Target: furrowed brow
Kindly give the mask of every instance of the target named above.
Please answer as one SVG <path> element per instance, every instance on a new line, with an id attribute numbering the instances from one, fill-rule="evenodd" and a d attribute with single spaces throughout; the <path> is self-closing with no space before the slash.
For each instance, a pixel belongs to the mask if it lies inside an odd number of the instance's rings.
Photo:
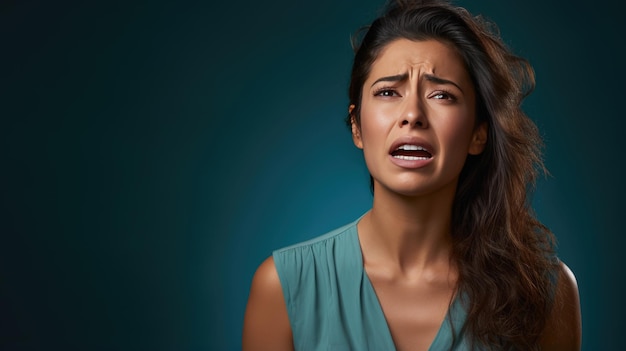
<path id="1" fill-rule="evenodd" d="M 404 74 L 395 75 L 391 76 L 382 77 L 376 80 L 371 86 L 373 86 L 378 83 L 381 82 L 396 82 L 403 81 L 407 79 L 408 79 L 408 73 L 404 73 Z"/>
<path id="2" fill-rule="evenodd" d="M 438 77 L 434 75 L 430 74 L 425 74 L 424 77 L 426 80 L 437 84 L 448 85 L 452 85 L 456 87 L 463 92 L 463 90 L 459 85 L 452 81 Z"/>

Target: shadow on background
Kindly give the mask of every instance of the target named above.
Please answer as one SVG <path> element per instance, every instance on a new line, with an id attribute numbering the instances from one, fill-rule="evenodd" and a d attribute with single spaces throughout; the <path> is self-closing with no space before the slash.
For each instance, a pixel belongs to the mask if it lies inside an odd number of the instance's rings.
<path id="1" fill-rule="evenodd" d="M 0 350 L 62 349 L 67 350 L 239 350 L 241 325 L 251 277 L 257 265 L 275 249 L 315 236 L 355 219 L 370 207 L 368 177 L 359 151 L 353 147 L 343 119 L 347 111 L 347 88 L 351 56 L 349 36 L 376 15 L 382 1 L 321 1 L 300 3 L 280 0 L 271 4 L 258 2 L 84 2 L 4 1 L 0 6 L 1 73 L 0 121 Z M 546 139 L 546 162 L 552 176 L 540 182 L 534 202 L 538 215 L 559 238 L 559 255 L 577 275 L 582 300 L 584 350 L 612 350 L 621 344 L 624 286 L 621 260 L 624 244 L 622 222 L 624 187 L 621 163 L 625 122 L 623 108 L 624 57 L 617 3 L 594 7 L 562 1 L 555 3 L 533 0 L 518 4 L 457 2 L 497 22 L 507 43 L 536 67 L 538 87 L 524 105 Z"/>

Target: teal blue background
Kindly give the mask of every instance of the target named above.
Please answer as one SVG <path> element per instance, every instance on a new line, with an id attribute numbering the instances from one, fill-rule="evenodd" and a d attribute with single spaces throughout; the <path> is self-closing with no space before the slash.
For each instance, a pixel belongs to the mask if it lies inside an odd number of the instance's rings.
<path id="1" fill-rule="evenodd" d="M 13 0 L 0 3 L 0 348 L 4 350 L 239 350 L 241 327 L 250 281 L 257 265 L 274 249 L 312 237 L 355 219 L 370 207 L 368 174 L 343 122 L 347 109 L 347 88 L 351 57 L 349 35 L 376 16 L 382 1 L 238 2 L 54 2 Z M 546 141 L 546 163 L 552 175 L 540 182 L 533 202 L 539 217 L 558 235 L 560 256 L 577 274 L 582 302 L 584 350 L 613 350 L 620 345 L 624 311 L 623 236 L 624 189 L 623 152 L 625 78 L 622 19 L 616 2 L 598 5 L 533 0 L 512 4 L 497 1 L 457 2 L 497 22 L 507 43 L 536 67 L 537 88 L 523 106 L 539 126 Z"/>

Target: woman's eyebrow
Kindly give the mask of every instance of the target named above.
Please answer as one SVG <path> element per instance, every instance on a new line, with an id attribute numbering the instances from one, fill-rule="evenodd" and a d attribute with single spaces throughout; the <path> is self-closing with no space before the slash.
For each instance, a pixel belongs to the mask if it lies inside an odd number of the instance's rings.
<path id="1" fill-rule="evenodd" d="M 463 92 L 463 89 L 459 85 L 452 81 L 430 74 L 425 74 L 424 77 L 426 80 L 437 84 L 452 85 L 456 87 Z M 380 82 L 396 82 L 403 81 L 408 79 L 408 73 L 403 73 L 405 74 L 401 74 L 395 75 L 382 77 L 373 82 L 371 87 Z"/>
<path id="2" fill-rule="evenodd" d="M 376 80 L 371 86 L 373 86 L 378 83 L 381 82 L 397 82 L 402 81 L 408 79 L 408 73 L 403 73 L 405 74 L 401 74 L 390 76 L 382 77 Z"/>
<path id="3" fill-rule="evenodd" d="M 425 74 L 424 77 L 426 80 L 437 84 L 452 85 L 453 85 L 463 92 L 463 90 L 459 85 L 452 81 L 430 74 Z"/>

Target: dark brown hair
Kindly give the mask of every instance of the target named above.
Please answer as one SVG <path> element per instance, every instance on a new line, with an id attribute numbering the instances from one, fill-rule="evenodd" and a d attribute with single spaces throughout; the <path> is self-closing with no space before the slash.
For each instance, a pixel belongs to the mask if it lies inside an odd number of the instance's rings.
<path id="1" fill-rule="evenodd" d="M 476 90 L 476 109 L 477 123 L 486 122 L 488 126 L 488 140 L 484 151 L 479 155 L 468 157 L 460 176 L 452 212 L 453 259 L 459 270 L 457 293 L 468 298 L 466 327 L 475 343 L 496 350 L 520 349 L 535 350 L 551 309 L 556 280 L 554 275 L 558 264 L 554 255 L 554 239 L 552 233 L 534 217 L 529 198 L 539 173 L 545 172 L 541 155 L 542 142 L 535 125 L 521 109 L 522 100 L 534 89 L 534 71 L 526 60 L 513 54 L 501 40 L 495 26 L 461 8 L 442 1 L 393 1 L 387 5 L 386 11 L 369 26 L 362 39 L 355 46 L 355 54 L 349 90 L 349 103 L 355 106 L 347 122 L 353 118 L 360 124 L 362 90 L 373 63 L 386 45 L 400 38 L 418 41 L 433 39 L 453 45 L 462 58 Z"/>

